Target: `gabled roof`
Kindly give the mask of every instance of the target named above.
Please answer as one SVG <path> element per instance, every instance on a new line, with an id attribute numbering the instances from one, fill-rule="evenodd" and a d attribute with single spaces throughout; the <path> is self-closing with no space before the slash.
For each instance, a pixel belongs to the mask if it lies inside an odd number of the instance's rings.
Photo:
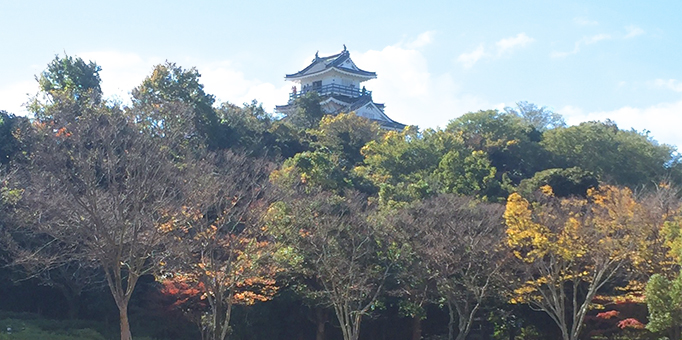
<path id="1" fill-rule="evenodd" d="M 311 64 L 299 72 L 292 74 L 287 74 L 285 77 L 286 80 L 293 80 L 319 74 L 333 70 L 370 79 L 376 78 L 376 73 L 362 70 L 355 65 L 350 58 L 349 54 L 344 45 L 344 50 L 337 54 L 325 57 L 320 57 L 316 54 Z"/>

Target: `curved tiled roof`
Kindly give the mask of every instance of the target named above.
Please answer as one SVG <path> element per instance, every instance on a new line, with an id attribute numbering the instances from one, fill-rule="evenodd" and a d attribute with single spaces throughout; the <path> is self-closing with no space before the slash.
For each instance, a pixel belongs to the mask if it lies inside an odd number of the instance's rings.
<path id="1" fill-rule="evenodd" d="M 340 66 L 347 60 L 350 59 L 349 52 L 345 48 L 342 52 L 331 56 L 323 57 L 316 57 L 309 66 L 298 72 L 293 74 L 287 74 L 284 79 L 294 79 L 312 75 L 322 73 L 334 69 L 347 73 L 364 77 L 372 78 L 376 78 L 376 73 L 362 70 L 360 69 L 352 69 Z M 312 68 L 320 63 L 324 63 L 324 67 L 322 70 L 309 73 Z"/>

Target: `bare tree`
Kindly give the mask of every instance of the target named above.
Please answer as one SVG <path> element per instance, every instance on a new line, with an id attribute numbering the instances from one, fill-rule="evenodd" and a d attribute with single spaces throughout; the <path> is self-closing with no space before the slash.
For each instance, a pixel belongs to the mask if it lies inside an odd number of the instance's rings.
<path id="1" fill-rule="evenodd" d="M 504 228 L 502 216 L 505 207 L 498 204 L 480 203 L 468 198 L 445 194 L 414 205 L 405 209 L 392 219 L 396 229 L 405 235 L 414 252 L 422 270 L 411 274 L 422 276 L 422 280 L 435 282 L 437 289 L 437 295 L 445 299 L 450 314 L 448 339 L 464 340 L 471 330 L 475 316 L 486 298 L 490 296 L 499 280 L 498 274 L 506 256 L 500 248 L 504 238 Z"/>
<path id="2" fill-rule="evenodd" d="M 384 289 L 385 282 L 391 273 L 400 249 L 371 217 L 374 209 L 367 203 L 366 197 L 352 192 L 344 197 L 324 192 L 310 196 L 289 197 L 286 202 L 279 202 L 270 209 L 270 227 L 284 247 L 292 252 L 291 259 L 302 275 L 314 283 L 308 293 L 334 310 L 342 332 L 344 340 L 355 340 L 359 339 L 361 320 L 370 313 Z"/>
<path id="3" fill-rule="evenodd" d="M 64 251 L 64 261 L 95 261 L 102 269 L 119 311 L 122 340 L 132 339 L 128 318 L 128 304 L 140 276 L 154 272 L 171 234 L 162 227 L 178 214 L 181 199 L 180 170 L 169 160 L 168 151 L 159 144 L 159 139 L 140 132 L 120 110 L 100 105 L 86 108 L 77 118 L 60 120 L 59 117 L 68 116 L 68 112 L 53 114 L 54 120 L 41 122 L 37 126 L 40 142 L 36 148 L 30 170 L 30 178 L 23 196 L 24 209 L 31 212 L 32 228 L 58 242 Z M 50 110 L 63 109 L 58 104 Z"/>
<path id="4" fill-rule="evenodd" d="M 513 114 L 519 116 L 527 123 L 539 131 L 543 132 L 552 129 L 567 126 L 562 116 L 545 106 L 539 107 L 535 104 L 524 101 L 516 102 L 516 107 L 505 107 L 504 111 L 509 114 Z"/>

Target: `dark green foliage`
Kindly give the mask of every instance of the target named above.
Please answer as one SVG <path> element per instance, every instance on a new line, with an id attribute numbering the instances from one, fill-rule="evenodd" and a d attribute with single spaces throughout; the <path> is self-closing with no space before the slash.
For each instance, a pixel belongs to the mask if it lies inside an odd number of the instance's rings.
<path id="1" fill-rule="evenodd" d="M 0 165 L 8 165 L 12 161 L 18 158 L 25 159 L 29 150 L 29 145 L 30 121 L 25 117 L 20 117 L 7 113 L 6 111 L 0 110 Z"/>
<path id="2" fill-rule="evenodd" d="M 598 176 L 600 180 L 633 188 L 653 185 L 671 178 L 678 179 L 680 159 L 673 147 L 664 144 L 660 145 L 646 135 L 633 130 L 621 130 L 611 121 L 604 122 L 588 122 L 575 126 L 554 129 L 546 132 L 541 143 L 547 150 L 553 154 L 556 167 L 578 167 L 591 172 Z"/>
<path id="3" fill-rule="evenodd" d="M 377 123 L 373 122 L 366 118 L 357 116 L 352 113 L 348 114 L 343 113 L 334 116 L 330 115 L 325 116 L 320 122 L 318 128 L 309 130 L 308 132 L 314 140 L 313 145 L 319 149 L 327 149 L 339 156 L 342 167 L 349 169 L 362 163 L 364 157 L 361 151 L 364 146 L 371 141 L 376 141 L 380 139 L 384 132 Z"/>
<path id="4" fill-rule="evenodd" d="M 597 188 L 599 183 L 593 173 L 584 170 L 578 167 L 563 169 L 550 169 L 538 172 L 531 178 L 522 181 L 517 190 L 525 197 L 530 197 L 536 190 L 545 185 L 549 185 L 552 189 L 555 195 L 559 197 L 564 197 L 575 196 L 586 197 L 588 188 Z"/>
<path id="5" fill-rule="evenodd" d="M 548 154 L 538 143 L 542 138 L 542 134 L 522 118 L 513 113 L 502 113 L 496 110 L 488 110 L 468 113 L 450 122 L 445 131 L 461 136 L 467 146 L 487 153 L 492 166 L 496 168 L 498 172 L 497 179 L 502 182 L 504 175 L 516 185 L 523 179 L 532 177 L 535 172 L 548 168 Z"/>
<path id="6" fill-rule="evenodd" d="M 296 107 L 295 111 L 287 116 L 287 118 L 293 125 L 303 129 L 313 128 L 317 126 L 325 114 L 320 106 L 321 98 L 316 92 L 309 92 L 293 101 Z"/>

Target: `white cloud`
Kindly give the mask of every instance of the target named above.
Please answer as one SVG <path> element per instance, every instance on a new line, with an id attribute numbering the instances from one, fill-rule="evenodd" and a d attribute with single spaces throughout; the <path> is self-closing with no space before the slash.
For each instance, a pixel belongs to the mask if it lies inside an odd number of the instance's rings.
<path id="1" fill-rule="evenodd" d="M 428 62 L 421 52 L 415 49 L 411 49 L 398 45 L 388 46 L 379 51 L 373 50 L 361 53 L 355 52 L 351 53 L 354 62 L 361 68 L 377 72 L 378 78 L 367 83 L 367 89 L 372 91 L 373 98 L 377 103 L 386 103 L 386 114 L 393 119 L 401 123 L 418 125 L 422 128 L 439 126 L 444 127 L 448 121 L 468 112 L 494 106 L 474 96 L 463 93 L 460 88 L 449 73 L 437 74 L 430 73 Z"/>
<path id="2" fill-rule="evenodd" d="M 600 24 L 596 21 L 587 19 L 588 18 L 582 17 L 575 17 L 573 20 L 574 23 L 581 26 L 590 26 L 597 25 Z"/>
<path id="3" fill-rule="evenodd" d="M 503 39 L 495 43 L 498 49 L 498 55 L 512 50 L 518 47 L 523 47 L 533 42 L 535 40 L 529 37 L 524 33 L 519 33 L 517 36 Z"/>
<path id="4" fill-rule="evenodd" d="M 573 50 L 565 52 L 554 51 L 550 53 L 550 56 L 554 58 L 561 58 L 565 57 L 569 55 L 577 54 L 581 49 L 583 45 L 591 45 L 601 41 L 611 39 L 611 36 L 608 34 L 598 34 L 596 35 L 582 38 L 580 41 L 575 42 Z"/>
<path id="5" fill-rule="evenodd" d="M 513 50 L 523 47 L 531 43 L 535 40 L 524 33 L 520 33 L 515 36 L 499 40 L 495 44 L 494 52 L 487 51 L 484 44 L 480 44 L 476 49 L 470 52 L 459 55 L 456 61 L 462 64 L 464 68 L 472 68 L 479 60 L 486 58 L 499 58 L 504 55 L 509 53 Z"/>
<path id="6" fill-rule="evenodd" d="M 415 40 L 406 44 L 406 47 L 415 49 L 423 47 L 432 43 L 434 39 L 435 31 L 428 31 L 421 33 Z"/>
<path id="7" fill-rule="evenodd" d="M 206 93 L 214 94 L 219 101 L 224 102 L 230 102 L 237 105 L 248 103 L 255 99 L 262 103 L 266 111 L 273 112 L 276 105 L 286 103 L 291 85 L 284 85 L 278 88 L 273 84 L 255 79 L 247 79 L 243 73 L 236 70 L 237 68 L 229 61 L 197 65 L 197 68 L 202 75 L 201 82 L 204 84 Z"/>
<path id="8" fill-rule="evenodd" d="M 603 40 L 607 40 L 611 38 L 611 36 L 607 34 L 599 34 L 589 37 L 583 39 L 583 42 L 587 45 L 595 44 L 596 43 Z"/>
<path id="9" fill-rule="evenodd" d="M 639 27 L 634 25 L 630 25 L 630 26 L 625 27 L 627 34 L 625 35 L 625 39 L 633 38 L 644 34 L 645 33 L 644 30 Z"/>
<path id="10" fill-rule="evenodd" d="M 679 128 L 682 124 L 682 100 L 670 103 L 662 103 L 644 108 L 636 108 L 628 106 L 609 111 L 586 112 L 578 107 L 567 106 L 557 111 L 566 118 L 568 124 L 572 125 L 579 124 L 580 122 L 611 119 L 618 124 L 619 128 L 624 129 L 628 129 L 633 128 L 638 131 L 650 130 L 650 135 L 659 142 L 682 147 L 682 136 L 679 132 Z"/>
<path id="11" fill-rule="evenodd" d="M 20 115 L 26 115 L 29 113 L 23 105 L 28 101 L 30 96 L 34 96 L 38 90 L 38 83 L 34 80 L 29 81 L 25 81 L 13 84 L 4 88 L 0 88 L 0 102 L 3 105 L 0 110 L 4 110 L 10 113 Z"/>
<path id="12" fill-rule="evenodd" d="M 677 92 L 682 92 L 682 82 L 678 81 L 674 79 L 670 79 L 666 80 L 662 79 L 656 79 L 656 80 L 652 82 L 655 87 L 659 87 L 671 90 Z"/>
<path id="13" fill-rule="evenodd" d="M 483 43 L 473 51 L 468 53 L 464 53 L 460 55 L 457 59 L 458 62 L 462 63 L 465 68 L 471 68 L 477 62 L 488 55 L 485 51 Z"/>
<path id="14" fill-rule="evenodd" d="M 276 105 L 287 101 L 289 86 L 285 85 L 279 88 L 270 83 L 246 77 L 231 61 L 207 62 L 194 60 L 189 63 L 181 62 L 176 62 L 177 65 L 187 69 L 195 66 L 201 75 L 200 81 L 204 86 L 205 92 L 216 96 L 218 102 L 229 102 L 239 105 L 257 99 L 268 112 L 273 112 Z M 164 62 L 162 58 L 152 57 L 146 57 L 135 54 L 115 51 L 96 51 L 80 53 L 77 55 L 86 60 L 92 60 L 102 67 L 100 74 L 102 79 L 102 89 L 105 96 L 129 104 L 130 90 L 142 83 L 145 77 L 149 76 L 154 66 Z"/>
<path id="15" fill-rule="evenodd" d="M 76 54 L 83 59 L 96 62 L 102 69 L 100 76 L 102 80 L 101 86 L 104 96 L 121 102 L 129 105 L 130 91 L 141 84 L 145 77 L 149 76 L 154 66 L 165 61 L 157 57 L 144 57 L 134 53 L 130 53 L 115 51 L 87 51 Z"/>

